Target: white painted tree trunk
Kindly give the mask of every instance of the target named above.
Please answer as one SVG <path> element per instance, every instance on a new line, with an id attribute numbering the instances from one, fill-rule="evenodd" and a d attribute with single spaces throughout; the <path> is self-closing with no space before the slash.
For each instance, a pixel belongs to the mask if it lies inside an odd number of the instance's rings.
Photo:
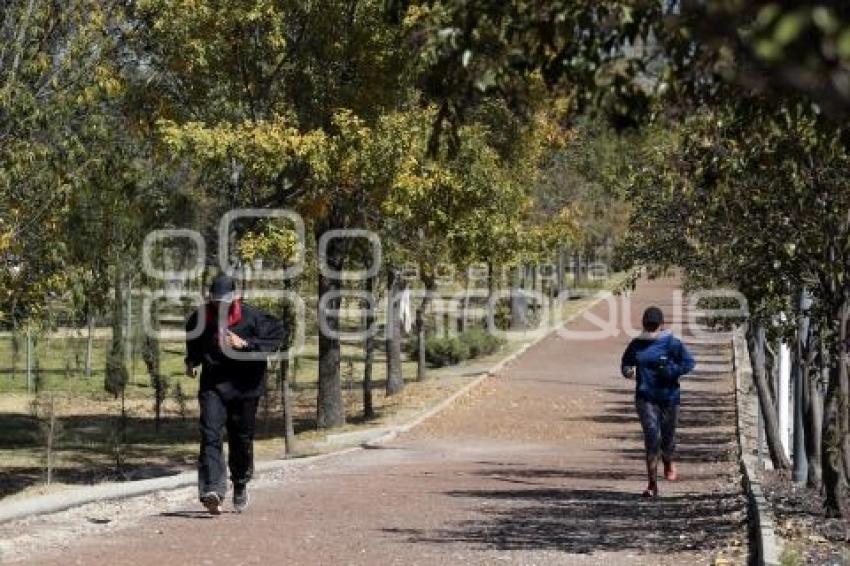
<path id="1" fill-rule="evenodd" d="M 780 350 L 780 367 L 778 395 L 778 414 L 781 444 L 786 455 L 790 458 L 791 437 L 790 406 L 790 391 L 791 363 L 790 348 L 786 343 L 782 343 Z"/>

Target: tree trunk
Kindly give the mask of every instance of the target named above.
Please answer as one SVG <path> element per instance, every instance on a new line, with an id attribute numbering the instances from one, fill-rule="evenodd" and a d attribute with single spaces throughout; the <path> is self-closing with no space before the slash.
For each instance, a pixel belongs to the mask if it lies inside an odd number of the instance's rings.
<path id="1" fill-rule="evenodd" d="M 46 435 L 46 481 L 47 485 L 51 485 L 53 477 L 54 461 L 54 449 L 56 430 L 56 415 L 55 396 L 51 393 L 48 403 L 48 419 Z"/>
<path id="2" fill-rule="evenodd" d="M 575 255 L 574 266 L 574 285 L 576 288 L 580 287 L 583 281 L 582 276 L 582 256 L 580 252 Z"/>
<path id="3" fill-rule="evenodd" d="M 404 381 L 402 371 L 401 346 L 402 334 L 401 320 L 398 305 L 398 301 L 401 289 L 401 282 L 398 270 L 392 266 L 388 266 L 387 277 L 387 318 L 385 326 L 386 342 L 386 395 L 391 396 L 401 391 L 404 386 Z"/>
<path id="4" fill-rule="evenodd" d="M 765 339 L 764 346 L 764 358 L 766 381 L 769 388 L 769 396 L 772 401 L 778 417 L 778 402 L 779 380 L 779 358 L 777 344 L 773 344 L 769 341 Z"/>
<path id="5" fill-rule="evenodd" d="M 838 371 L 839 396 L 838 401 L 839 418 L 840 450 L 844 470 L 843 478 L 846 485 L 850 477 L 850 374 L 848 370 L 850 342 L 848 338 L 848 321 L 850 317 L 850 297 L 844 299 L 840 313 L 839 322 L 840 326 L 835 359 Z"/>
<path id="6" fill-rule="evenodd" d="M 13 299 L 11 309 L 12 330 L 11 337 L 11 376 L 14 382 L 17 378 L 17 373 L 18 359 L 20 351 L 20 337 L 17 313 L 17 303 L 16 299 Z"/>
<path id="7" fill-rule="evenodd" d="M 770 392 L 765 364 L 765 346 L 766 340 L 764 322 L 756 320 L 750 351 L 753 369 L 753 376 L 764 421 L 764 426 L 769 453 L 775 469 L 780 470 L 790 469 L 790 462 L 784 452 L 781 443 L 778 426 L 778 418 L 775 405 Z"/>
<path id="8" fill-rule="evenodd" d="M 557 293 L 559 294 L 563 291 L 565 286 L 564 284 L 565 278 L 564 274 L 565 268 L 564 251 L 563 247 L 559 247 L 558 251 L 557 264 L 557 273 L 556 277 L 557 287 Z"/>
<path id="9" fill-rule="evenodd" d="M 496 286 L 494 268 L 493 262 L 489 260 L 487 264 L 488 268 L 488 305 L 494 308 L 494 301 Z M 494 317 L 494 314 L 491 314 L 491 317 Z"/>
<path id="10" fill-rule="evenodd" d="M 805 423 L 806 373 L 805 357 L 810 346 L 810 319 L 808 312 L 811 306 L 811 298 L 804 289 L 800 294 L 796 336 L 792 367 L 794 409 L 793 418 L 793 480 L 797 483 L 806 483 L 808 475 L 808 461 L 805 446 Z"/>
<path id="11" fill-rule="evenodd" d="M 426 354 L 425 350 L 426 334 L 425 313 L 431 301 L 431 294 L 435 289 L 435 280 L 431 277 L 423 276 L 426 292 L 416 311 L 417 353 L 417 381 L 423 381 L 426 377 Z"/>
<path id="12" fill-rule="evenodd" d="M 84 372 L 85 377 L 87 378 L 91 377 L 92 369 L 94 324 L 94 319 L 91 304 L 87 304 L 86 312 L 87 320 L 87 327 L 86 348 Z"/>
<path id="13" fill-rule="evenodd" d="M 820 489 L 822 482 L 822 456 L 821 452 L 823 413 L 823 399 L 819 383 L 821 372 L 820 368 L 826 366 L 826 357 L 823 352 L 823 346 L 817 326 L 812 324 L 810 328 L 809 338 L 804 358 L 804 391 L 804 433 L 806 456 L 808 463 L 807 486 Z"/>
<path id="14" fill-rule="evenodd" d="M 462 302 L 461 311 L 457 329 L 459 333 L 464 333 L 467 328 L 469 303 L 470 277 L 469 270 L 467 270 L 464 279 L 464 296 Z"/>
<path id="15" fill-rule="evenodd" d="M 816 342 L 812 342 L 812 347 L 806 359 L 808 364 L 808 383 L 806 405 L 807 414 L 806 418 L 811 434 L 806 436 L 806 451 L 809 461 L 809 478 L 807 484 L 812 487 L 820 488 L 823 484 L 823 428 L 826 417 L 824 411 L 825 398 L 826 392 L 824 387 L 829 381 L 829 355 L 819 325 L 812 332 L 813 341 L 817 337 Z"/>
<path id="16" fill-rule="evenodd" d="M 515 330 L 521 330 L 527 328 L 527 302 L 523 287 L 523 279 L 522 274 L 523 266 L 517 266 L 514 271 L 513 282 L 510 295 L 511 297 L 511 328 Z"/>
<path id="17" fill-rule="evenodd" d="M 421 304 L 417 310 L 416 315 L 417 351 L 417 381 L 422 381 L 426 379 L 426 334 L 424 316 L 424 306 Z M 423 299 L 423 305 L 427 299 Z"/>
<path id="18" fill-rule="evenodd" d="M 317 426 L 322 429 L 338 427 L 345 424 L 345 414 L 340 375 L 340 342 L 337 336 L 330 336 L 320 330 L 319 334 L 317 416 Z M 335 333 L 339 327 L 338 311 L 340 307 L 340 298 L 336 297 L 323 303 L 322 298 L 328 294 L 338 292 L 340 288 L 340 281 L 327 278 L 320 271 L 318 275 L 318 320 L 325 322 L 328 330 Z M 343 254 L 337 237 L 328 243 L 325 260 L 330 269 L 341 270 L 343 265 Z"/>
<path id="19" fill-rule="evenodd" d="M 26 339 L 26 363 L 27 389 L 29 394 L 33 394 L 33 348 L 32 333 L 29 321 L 27 324 Z"/>
<path id="20" fill-rule="evenodd" d="M 808 470 L 806 481 L 807 486 L 820 489 L 822 485 L 822 428 L 824 417 L 823 401 L 820 390 L 816 381 L 809 379 L 807 385 L 809 400 L 804 420 L 805 432 L 805 443 L 806 457 L 808 461 Z"/>
<path id="21" fill-rule="evenodd" d="M 846 488 L 847 477 L 846 473 L 848 392 L 846 359 L 847 349 L 847 291 L 843 288 L 844 294 L 839 298 L 838 278 L 831 274 L 828 286 L 828 295 L 832 301 L 827 317 L 824 336 L 834 333 L 828 343 L 829 366 L 827 392 L 825 397 L 822 442 L 822 471 L 825 496 L 824 508 L 827 517 L 842 517 L 847 515 Z M 828 248 L 830 263 L 836 262 L 837 246 L 832 241 Z"/>
<path id="22" fill-rule="evenodd" d="M 292 405 L 292 399 L 289 380 L 289 354 L 281 362 L 279 368 L 280 391 L 284 425 L 284 448 L 285 456 L 292 456 L 295 452 L 295 444 L 294 421 Z"/>
<path id="23" fill-rule="evenodd" d="M 362 386 L 363 390 L 363 403 L 364 419 L 372 419 L 375 415 L 373 404 L 372 389 L 372 378 L 374 358 L 375 340 L 371 332 L 372 327 L 375 321 L 374 311 L 375 299 L 375 277 L 370 277 L 367 281 L 367 293 L 369 294 L 371 302 L 370 307 L 366 312 L 366 330 L 367 334 L 365 342 L 364 371 L 363 382 Z"/>
<path id="24" fill-rule="evenodd" d="M 542 305 L 537 304 L 537 289 L 539 277 L 538 276 L 538 264 L 536 263 L 531 265 L 530 269 L 531 273 L 531 297 L 530 295 L 532 317 L 535 323 L 539 325 L 540 322 L 539 317 Z"/>
<path id="25" fill-rule="evenodd" d="M 288 331 L 285 340 L 287 341 L 280 346 L 286 351 L 279 361 L 278 378 L 282 415 L 284 423 L 284 438 L 286 442 L 288 433 L 294 435 L 293 428 L 293 417 L 291 407 L 291 392 L 295 386 L 293 354 L 292 348 L 295 341 L 294 333 L 298 323 L 295 319 L 294 309 L 288 299 L 282 299 L 281 304 L 282 322 Z M 287 278 L 283 283 L 284 291 L 290 292 L 297 286 L 296 282 Z M 293 452 L 294 436 L 288 440 L 289 445 L 285 447 L 285 454 L 289 455 Z"/>
<path id="26" fill-rule="evenodd" d="M 831 367 L 830 374 L 824 409 L 824 419 L 822 441 L 822 476 L 825 495 L 824 509 L 827 517 L 841 517 L 846 516 L 846 490 L 841 451 L 840 411 L 839 402 L 840 393 L 839 382 L 839 371 L 837 367 Z"/>
<path id="27" fill-rule="evenodd" d="M 125 291 L 124 272 L 122 260 L 118 259 L 115 264 L 114 283 L 114 298 L 112 308 L 112 341 L 110 351 L 107 356 L 104 384 L 105 390 L 113 395 L 116 401 L 126 386 L 128 375 L 126 363 L 126 343 L 124 334 L 125 324 L 125 299 L 123 295 Z"/>
<path id="28" fill-rule="evenodd" d="M 132 303 L 133 281 L 132 275 L 128 273 L 127 280 L 127 288 L 125 312 L 126 316 L 125 338 L 126 340 L 125 352 L 126 358 L 125 366 L 130 373 L 129 379 L 135 383 L 135 358 L 133 344 L 133 330 Z"/>
<path id="29" fill-rule="evenodd" d="M 146 335 L 144 339 L 144 344 L 142 355 L 150 378 L 154 396 L 155 430 L 160 431 L 162 406 L 166 396 L 167 388 L 165 376 L 161 373 L 160 355 L 161 357 L 160 345 L 158 337 L 154 335 Z M 157 303 L 153 302 L 150 307 L 151 329 L 156 333 L 159 329 L 159 320 Z"/>
<path id="30" fill-rule="evenodd" d="M 538 283 L 541 282 L 539 275 L 539 264 L 536 263 L 531 265 L 530 269 L 531 271 L 531 291 L 536 293 L 538 289 Z M 542 282 L 541 284 L 541 291 L 542 289 Z"/>

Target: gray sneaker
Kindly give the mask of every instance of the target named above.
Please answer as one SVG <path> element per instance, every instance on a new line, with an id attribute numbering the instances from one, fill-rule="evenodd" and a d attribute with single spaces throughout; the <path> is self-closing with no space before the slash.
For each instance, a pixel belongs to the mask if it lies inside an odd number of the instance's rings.
<path id="1" fill-rule="evenodd" d="M 249 503 L 249 498 L 246 484 L 234 484 L 233 503 L 235 510 L 240 513 L 246 509 Z"/>
<path id="2" fill-rule="evenodd" d="M 200 499 L 201 502 L 206 508 L 211 515 L 220 515 L 222 512 L 222 498 L 216 492 L 207 492 L 202 495 Z"/>

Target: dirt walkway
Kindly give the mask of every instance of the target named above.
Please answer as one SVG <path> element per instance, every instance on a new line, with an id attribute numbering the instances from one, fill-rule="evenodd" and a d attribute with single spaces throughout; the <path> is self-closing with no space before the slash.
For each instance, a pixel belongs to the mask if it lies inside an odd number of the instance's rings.
<path id="1" fill-rule="evenodd" d="M 618 377 L 619 356 L 629 337 L 621 336 L 591 341 L 566 340 L 554 334 L 526 353 L 519 361 L 444 413 L 385 447 L 332 458 L 294 475 L 261 482 L 254 488 L 251 512 L 213 518 L 198 512 L 188 493 L 167 510 L 126 521 L 124 528 L 111 528 L 31 557 L 38 564 L 318 564 L 721 564 L 745 562 L 745 509 L 734 459 L 734 398 L 729 366 L 719 362 L 728 354 L 728 346 L 691 343 L 699 364 L 695 374 L 684 383 L 680 437 L 681 482 L 661 484 L 661 499 L 649 503 L 638 496 L 644 486 L 639 425 L 634 415 L 632 384 Z M 649 303 L 672 307 L 673 280 L 646 282 L 631 299 L 632 321 Z M 592 324 L 581 319 L 570 328 L 589 329 Z M 608 308 L 601 303 L 591 312 L 602 317 Z"/>

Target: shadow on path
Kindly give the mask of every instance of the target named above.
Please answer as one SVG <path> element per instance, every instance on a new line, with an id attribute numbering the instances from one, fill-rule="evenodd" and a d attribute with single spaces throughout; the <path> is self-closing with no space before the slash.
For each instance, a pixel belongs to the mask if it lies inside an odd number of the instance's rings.
<path id="1" fill-rule="evenodd" d="M 546 488 L 541 489 L 472 490 L 446 492 L 451 497 L 486 500 L 493 508 L 484 511 L 482 517 L 457 523 L 453 528 L 430 530 L 408 529 L 383 529 L 389 533 L 405 536 L 407 542 L 437 544 L 460 543 L 501 550 L 555 550 L 576 554 L 606 551 L 618 552 L 626 550 L 663 554 L 694 550 L 713 550 L 719 540 L 733 536 L 739 531 L 743 516 L 736 521 L 729 521 L 729 514 L 740 510 L 740 495 L 735 491 L 707 494 L 665 496 L 650 502 L 631 492 Z"/>
<path id="2" fill-rule="evenodd" d="M 568 417 L 564 420 L 602 432 L 595 450 L 609 466 L 575 464 L 572 468 L 542 467 L 486 463 L 475 474 L 503 484 L 505 488 L 447 491 L 444 496 L 469 500 L 469 508 L 479 510 L 476 517 L 438 529 L 383 529 L 412 543 L 473 545 L 481 549 L 556 551 L 572 554 L 603 552 L 630 552 L 662 556 L 685 552 L 716 551 L 723 540 L 729 542 L 745 533 L 746 505 L 736 482 L 724 480 L 734 458 L 734 437 L 729 427 L 734 421 L 734 394 L 701 374 L 690 376 L 691 383 L 683 383 L 682 402 L 678 431 L 678 461 L 691 465 L 688 476 L 679 489 L 690 493 L 665 494 L 655 500 L 644 500 L 638 491 L 626 491 L 622 485 L 609 490 L 597 488 L 599 482 L 626 482 L 642 484 L 645 478 L 642 463 L 644 456 L 640 426 L 634 407 L 633 385 L 596 388 L 605 395 L 594 414 Z M 598 483 L 587 488 L 567 487 L 573 480 Z"/>

